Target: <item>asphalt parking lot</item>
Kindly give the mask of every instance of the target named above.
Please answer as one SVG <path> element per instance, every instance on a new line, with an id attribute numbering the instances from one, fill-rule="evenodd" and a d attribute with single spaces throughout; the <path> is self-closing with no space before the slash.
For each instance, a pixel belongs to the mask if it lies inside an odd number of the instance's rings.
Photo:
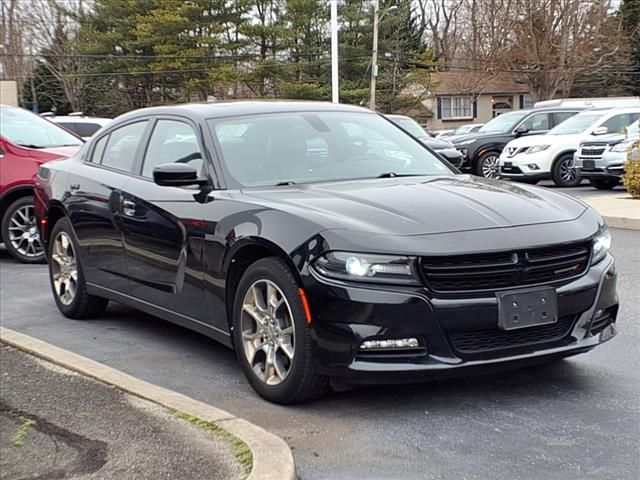
<path id="1" fill-rule="evenodd" d="M 179 327 L 117 305 L 111 305 L 106 315 L 96 320 L 72 321 L 59 315 L 49 291 L 46 267 L 19 265 L 0 250 L 1 320 L 2 325 L 112 366 L 140 378 L 212 404 L 251 421 L 283 437 L 293 449 L 301 479 L 540 479 L 637 479 L 640 474 L 640 368 L 638 308 L 640 297 L 640 231 L 613 230 L 613 252 L 618 261 L 621 310 L 618 323 L 621 335 L 592 352 L 554 364 L 496 375 L 414 385 L 371 387 L 331 394 L 312 404 L 289 407 L 276 406 L 259 399 L 246 382 L 232 352 L 213 341 Z"/>

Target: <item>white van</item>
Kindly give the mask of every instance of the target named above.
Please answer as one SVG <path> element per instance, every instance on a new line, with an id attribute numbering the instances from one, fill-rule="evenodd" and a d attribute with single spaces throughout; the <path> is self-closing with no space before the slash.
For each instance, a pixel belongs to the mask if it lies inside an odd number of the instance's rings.
<path id="1" fill-rule="evenodd" d="M 574 186 L 580 183 L 580 176 L 573 167 L 573 157 L 581 142 L 610 133 L 623 133 L 626 127 L 640 118 L 640 105 L 634 108 L 619 108 L 607 110 L 588 110 L 571 117 L 550 130 L 547 134 L 526 136 L 517 138 L 508 143 L 503 150 L 500 157 L 500 177 L 534 183 L 544 179 L 552 179 L 556 185 L 564 187 Z"/>

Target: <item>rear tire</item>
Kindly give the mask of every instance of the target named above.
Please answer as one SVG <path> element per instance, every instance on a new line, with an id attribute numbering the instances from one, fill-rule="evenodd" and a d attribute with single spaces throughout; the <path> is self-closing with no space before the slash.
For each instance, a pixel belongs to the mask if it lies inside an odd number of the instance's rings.
<path id="1" fill-rule="evenodd" d="M 94 317 L 104 312 L 108 303 L 107 299 L 87 293 L 86 282 L 83 274 L 77 239 L 69 220 L 65 216 L 55 224 L 52 231 L 49 244 L 49 273 L 51 289 L 56 303 L 62 314 L 69 318 L 76 319 L 82 319 Z"/>
<path id="2" fill-rule="evenodd" d="M 250 266 L 242 277 L 236 291 L 233 313 L 233 334 L 236 353 L 248 380 L 258 394 L 269 401 L 281 404 L 291 404 L 309 401 L 324 395 L 329 389 L 328 378 L 318 373 L 318 364 L 311 341 L 311 327 L 308 323 L 296 281 L 286 263 L 277 257 L 270 257 L 259 260 Z"/>
<path id="3" fill-rule="evenodd" d="M 1 236 L 10 255 L 21 262 L 29 264 L 44 263 L 45 259 L 44 250 L 40 238 L 34 213 L 34 196 L 24 196 L 11 203 L 7 209 L 1 223 Z"/>
<path id="4" fill-rule="evenodd" d="M 580 176 L 573 167 L 573 154 L 566 154 L 561 156 L 554 162 L 552 170 L 552 179 L 557 186 L 562 187 L 573 187 L 579 185 L 581 181 Z"/>
<path id="5" fill-rule="evenodd" d="M 589 181 L 591 185 L 597 189 L 602 190 L 610 190 L 616 187 L 619 183 L 619 179 L 590 179 Z"/>

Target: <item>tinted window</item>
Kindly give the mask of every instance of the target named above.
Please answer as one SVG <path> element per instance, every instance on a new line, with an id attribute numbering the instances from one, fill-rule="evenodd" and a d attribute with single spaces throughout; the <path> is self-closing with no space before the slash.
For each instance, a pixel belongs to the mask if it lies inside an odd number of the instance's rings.
<path id="1" fill-rule="evenodd" d="M 630 113 L 613 116 L 603 123 L 601 126 L 607 127 L 609 133 L 625 133 L 625 128 L 636 120 L 640 114 Z"/>
<path id="2" fill-rule="evenodd" d="M 554 126 L 555 126 L 561 123 L 575 115 L 578 112 L 557 112 L 553 113 L 553 120 Z"/>
<path id="3" fill-rule="evenodd" d="M 286 113 L 231 119 L 209 120 L 210 124 L 220 146 L 223 160 L 231 176 L 242 186 L 275 185 L 284 182 L 306 183 L 349 179 L 374 178 L 382 174 L 392 172 L 398 175 L 451 175 L 452 171 L 414 139 L 378 115 L 368 113 L 309 112 L 305 113 Z M 236 131 L 243 131 L 240 135 L 229 135 Z"/>
<path id="4" fill-rule="evenodd" d="M 21 108 L 2 107 L 0 110 L 0 135 L 12 142 L 18 145 L 33 148 L 44 148 L 60 146 L 78 146 L 84 144 L 81 140 L 57 125 L 50 122 L 41 117 Z"/>
<path id="5" fill-rule="evenodd" d="M 530 131 L 542 131 L 550 129 L 549 122 L 549 113 L 540 113 L 532 115 L 524 121 L 521 125 L 525 127 Z"/>
<path id="6" fill-rule="evenodd" d="M 102 160 L 102 158 L 106 144 L 109 138 L 108 135 L 101 138 L 96 142 L 90 161 L 93 163 L 100 164 Z"/>
<path id="7" fill-rule="evenodd" d="M 101 124 L 87 123 L 76 123 L 72 125 L 74 126 L 73 131 L 77 133 L 80 137 L 91 137 L 95 133 L 101 128 Z"/>
<path id="8" fill-rule="evenodd" d="M 155 126 L 148 145 L 142 167 L 142 176 L 152 178 L 154 168 L 159 165 L 169 163 L 188 163 L 194 166 L 198 171 L 202 171 L 203 161 L 195 132 L 191 126 L 183 122 L 170 120 L 159 120 Z"/>
<path id="9" fill-rule="evenodd" d="M 130 171 L 135 160 L 135 155 L 148 121 L 142 121 L 119 128 L 111 132 L 102 160 L 102 165 L 121 170 Z"/>

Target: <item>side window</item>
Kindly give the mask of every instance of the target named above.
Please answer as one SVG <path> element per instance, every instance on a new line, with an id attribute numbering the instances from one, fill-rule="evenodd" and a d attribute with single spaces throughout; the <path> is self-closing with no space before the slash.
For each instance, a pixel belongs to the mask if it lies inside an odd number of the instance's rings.
<path id="1" fill-rule="evenodd" d="M 159 120 L 156 124 L 147 147 L 142 167 L 142 176 L 152 178 L 153 174 L 153 170 L 156 166 L 167 163 L 187 163 L 193 166 L 201 173 L 203 169 L 203 157 L 200 150 L 194 129 L 189 125 L 180 121 L 170 120 Z"/>
<path id="2" fill-rule="evenodd" d="M 111 132 L 102 159 L 102 165 L 121 170 L 130 171 L 135 161 L 135 155 L 148 121 L 143 121 L 121 127 Z"/>
<path id="3" fill-rule="evenodd" d="M 630 122 L 629 114 L 620 114 L 612 117 L 605 121 L 601 126 L 606 127 L 609 133 L 623 133 L 625 128 Z"/>
<path id="4" fill-rule="evenodd" d="M 526 127 L 530 131 L 540 131 L 549 130 L 549 113 L 538 113 L 531 116 L 524 121 L 521 125 Z"/>
<path id="5" fill-rule="evenodd" d="M 108 141 L 109 135 L 106 135 L 98 140 L 95 145 L 92 155 L 89 161 L 96 164 L 101 164 L 102 158 L 107 141 Z"/>
<path id="6" fill-rule="evenodd" d="M 553 113 L 553 120 L 554 118 L 553 125 L 554 127 L 559 124 L 570 118 L 576 114 L 576 112 L 557 112 Z"/>

